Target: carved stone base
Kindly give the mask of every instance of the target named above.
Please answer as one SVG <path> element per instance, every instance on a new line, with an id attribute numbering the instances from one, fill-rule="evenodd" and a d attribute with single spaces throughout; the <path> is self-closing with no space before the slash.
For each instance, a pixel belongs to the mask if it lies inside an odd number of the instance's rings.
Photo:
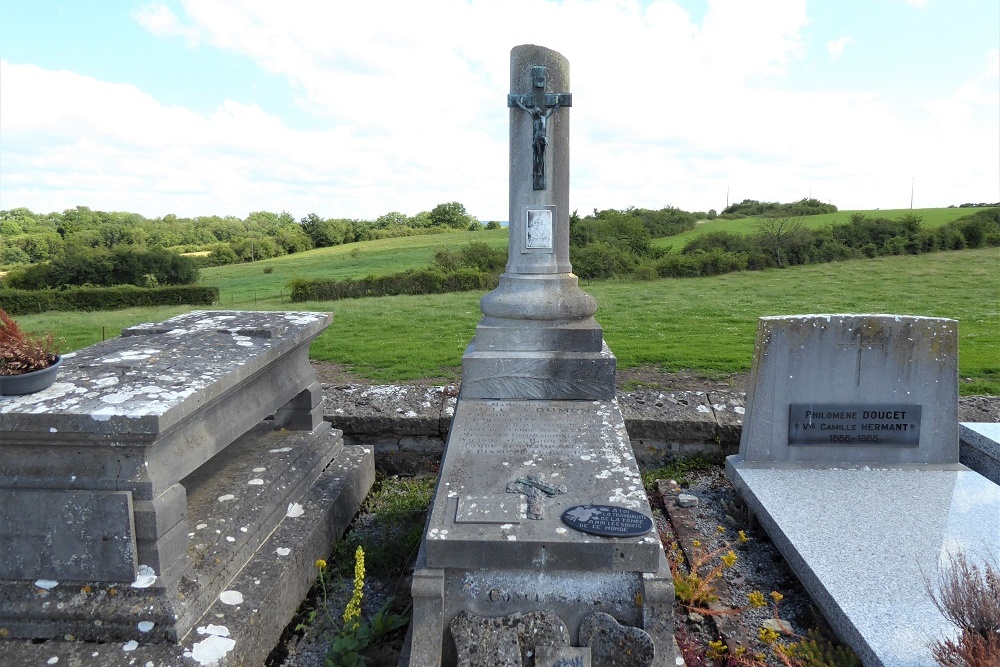
<path id="1" fill-rule="evenodd" d="M 462 397 L 507 400 L 612 400 L 615 396 L 616 358 L 605 343 L 600 352 L 497 352 L 479 350 L 475 339 L 466 350 L 463 359 Z"/>

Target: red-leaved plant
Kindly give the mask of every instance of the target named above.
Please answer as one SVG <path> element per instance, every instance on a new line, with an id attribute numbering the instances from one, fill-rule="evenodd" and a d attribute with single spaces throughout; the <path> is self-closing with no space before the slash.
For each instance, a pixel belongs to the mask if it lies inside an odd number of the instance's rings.
<path id="1" fill-rule="evenodd" d="M 19 375 L 47 368 L 57 361 L 57 348 L 51 334 L 41 337 L 32 337 L 25 333 L 3 308 L 0 308 L 0 376 Z"/>

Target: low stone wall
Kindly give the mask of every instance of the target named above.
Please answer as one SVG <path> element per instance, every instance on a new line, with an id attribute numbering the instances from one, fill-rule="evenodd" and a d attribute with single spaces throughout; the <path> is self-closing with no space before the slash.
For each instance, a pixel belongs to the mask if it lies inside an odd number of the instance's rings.
<path id="1" fill-rule="evenodd" d="M 434 386 L 376 385 L 325 385 L 323 413 L 325 419 L 344 432 L 345 443 L 370 446 L 375 449 L 377 465 L 390 474 L 409 474 L 434 468 L 442 454 L 459 392 L 459 385 Z M 620 392 L 618 399 L 637 460 L 643 467 L 659 465 L 678 457 L 698 455 L 719 458 L 738 452 L 744 409 L 745 392 L 717 390 L 709 391 L 646 391 Z M 1000 421 L 1000 397 L 961 397 L 959 408 L 959 421 L 982 422 Z"/>

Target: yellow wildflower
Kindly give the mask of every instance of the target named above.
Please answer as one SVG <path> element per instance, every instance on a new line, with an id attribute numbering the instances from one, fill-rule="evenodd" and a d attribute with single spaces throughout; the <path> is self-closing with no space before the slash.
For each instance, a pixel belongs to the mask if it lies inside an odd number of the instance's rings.
<path id="1" fill-rule="evenodd" d="M 717 529 L 716 527 L 717 532 L 721 534 L 724 533 L 726 529 L 721 525 L 717 525 Z"/>
<path id="2" fill-rule="evenodd" d="M 713 660 L 721 660 L 724 656 L 728 649 L 726 645 L 723 641 L 719 640 L 720 641 L 710 641 L 709 644 L 708 657 Z"/>
<path id="3" fill-rule="evenodd" d="M 693 546 L 697 548 L 700 547 L 701 547 L 702 543 L 698 540 L 693 540 L 692 543 Z"/>
<path id="4" fill-rule="evenodd" d="M 323 559 L 317 559 L 315 562 L 316 567 L 321 570 L 326 568 L 327 566 L 327 562 Z"/>
<path id="5" fill-rule="evenodd" d="M 361 613 L 361 600 L 363 596 L 363 591 L 365 572 L 364 553 L 363 549 L 360 545 L 355 552 L 355 573 L 354 590 L 352 596 L 345 609 L 343 616 L 345 627 L 351 626 L 355 627 L 358 625 Z"/>
<path id="6" fill-rule="evenodd" d="M 771 591 L 770 596 L 775 603 L 780 603 L 783 599 L 783 594 L 776 591 Z"/>
<path id="7" fill-rule="evenodd" d="M 738 538 L 737 538 L 740 543 L 744 543 L 748 541 L 749 539 L 746 534 L 745 531 L 741 530 L 738 533 Z"/>
<path id="8" fill-rule="evenodd" d="M 765 606 L 766 602 L 763 593 L 760 591 L 756 590 L 751 592 L 748 596 L 749 602 L 751 606 L 755 608 L 759 608 Z"/>
<path id="9" fill-rule="evenodd" d="M 779 634 L 777 631 L 764 627 L 760 627 L 758 635 L 760 640 L 766 644 L 771 644 L 775 642 L 779 638 Z"/>
<path id="10" fill-rule="evenodd" d="M 721 557 L 722 562 L 728 567 L 732 567 L 737 562 L 738 558 L 734 551 L 730 550 Z"/>

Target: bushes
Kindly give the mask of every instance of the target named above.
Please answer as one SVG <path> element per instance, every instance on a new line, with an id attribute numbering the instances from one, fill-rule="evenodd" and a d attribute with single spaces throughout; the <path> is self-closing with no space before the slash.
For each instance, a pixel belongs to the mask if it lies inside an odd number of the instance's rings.
<path id="1" fill-rule="evenodd" d="M 907 215 L 897 219 L 873 218 L 860 214 L 853 215 L 849 222 L 818 229 L 809 229 L 796 225 L 792 218 L 762 218 L 773 224 L 758 224 L 756 234 L 744 235 L 727 232 L 712 232 L 693 239 L 678 253 L 669 253 L 655 261 L 657 274 L 664 277 L 691 277 L 743 270 L 759 270 L 778 266 L 778 257 L 782 257 L 782 264 L 793 265 L 885 256 L 1000 245 L 1000 209 L 982 209 L 973 214 L 933 229 L 925 228 L 917 216 Z M 776 225 L 781 222 L 790 223 L 784 231 Z"/>
<path id="2" fill-rule="evenodd" d="M 731 252 L 718 248 L 714 248 L 708 251 L 699 250 L 689 253 L 674 254 L 670 253 L 659 259 L 656 264 L 657 273 L 662 277 L 690 277 L 705 276 L 745 270 L 749 269 L 750 255 L 745 252 Z M 762 253 L 759 258 L 766 258 Z"/>
<path id="3" fill-rule="evenodd" d="M 631 252 L 627 249 L 601 241 L 597 241 L 582 247 L 570 246 L 570 259 L 575 274 L 586 279 L 603 279 L 630 275 L 638 269 L 644 258 Z"/>
<path id="4" fill-rule="evenodd" d="M 310 280 L 296 279 L 291 282 L 291 301 L 296 302 L 315 300 L 332 300 L 397 295 L 411 295 L 494 289 L 499 283 L 497 274 L 482 272 L 472 268 L 458 268 L 451 272 L 432 268 L 407 271 L 387 276 L 370 276 L 363 279 L 329 280 Z"/>
<path id="5" fill-rule="evenodd" d="M 219 301 L 219 291 L 217 287 L 185 286 L 146 288 L 131 286 L 119 286 L 107 288 L 88 287 L 57 290 L 48 289 L 42 290 L 0 289 L 0 303 L 11 315 L 21 315 L 51 310 L 74 311 L 111 310 L 143 306 L 156 306 L 186 304 L 191 305 L 211 305 Z"/>
<path id="6" fill-rule="evenodd" d="M 158 247 L 147 250 L 140 250 L 127 246 L 119 246 L 112 250 L 99 247 L 88 247 L 70 244 L 63 253 L 47 263 L 41 263 L 11 272 L 4 282 L 11 287 L 21 289 L 41 289 L 71 286 L 149 285 L 153 276 L 156 284 L 169 285 L 193 284 L 197 280 L 198 270 L 193 259 Z"/>
<path id="7" fill-rule="evenodd" d="M 735 214 L 746 216 L 757 216 L 764 215 L 781 217 L 794 216 L 805 216 L 836 212 L 838 210 L 836 206 L 831 204 L 826 204 L 818 200 L 810 198 L 805 198 L 796 202 L 783 204 L 776 202 L 760 202 L 756 200 L 747 199 L 729 206 L 724 209 L 721 217 L 732 219 L 726 217 Z"/>
<path id="8" fill-rule="evenodd" d="M 494 248 L 483 242 L 474 242 L 456 250 L 446 249 L 440 250 L 435 254 L 433 268 L 407 271 L 386 276 L 371 276 L 357 280 L 293 280 L 291 284 L 291 301 L 296 302 L 315 300 L 332 300 L 378 296 L 427 294 L 492 289 L 499 284 L 498 274 L 506 267 L 507 249 Z"/>

